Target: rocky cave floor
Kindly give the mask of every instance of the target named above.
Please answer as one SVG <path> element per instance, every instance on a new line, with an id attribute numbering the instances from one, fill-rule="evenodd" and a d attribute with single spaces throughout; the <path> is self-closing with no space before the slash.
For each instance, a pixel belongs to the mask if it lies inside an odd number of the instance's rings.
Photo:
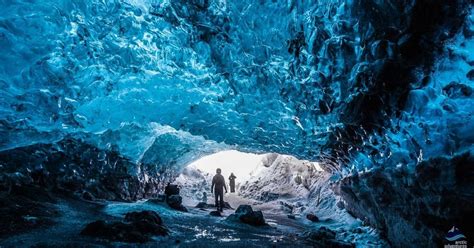
<path id="1" fill-rule="evenodd" d="M 223 217 L 216 217 L 209 214 L 213 209 L 200 209 L 193 206 L 186 206 L 189 212 L 181 212 L 170 208 L 164 203 L 159 203 L 145 200 L 130 203 L 105 201 L 99 202 L 86 201 L 67 197 L 53 197 L 49 203 L 43 202 L 42 206 L 50 210 L 50 218 L 25 215 L 22 218 L 34 224 L 35 228 L 27 228 L 21 232 L 11 233 L 0 240 L 0 247 L 137 247 L 154 247 L 158 245 L 162 247 L 306 247 L 326 247 L 330 244 L 334 247 L 351 247 L 355 246 L 374 247 L 379 247 L 387 245 L 373 230 L 368 227 L 363 226 L 358 222 L 349 223 L 338 220 L 320 218 L 319 222 L 311 222 L 303 216 L 298 216 L 294 219 L 290 219 L 284 212 L 275 211 L 276 202 L 263 203 L 253 200 L 245 199 L 234 194 L 227 194 L 226 199 L 234 208 L 242 204 L 251 204 L 254 210 L 262 210 L 267 226 L 254 226 L 230 221 L 226 218 L 236 210 L 228 209 L 224 210 Z M 168 236 L 153 236 L 149 242 L 137 243 L 111 242 L 105 239 L 88 237 L 80 234 L 87 224 L 97 220 L 114 221 L 120 221 L 127 212 L 151 210 L 159 214 L 163 221 L 163 225 L 170 231 Z M 333 240 L 324 233 L 318 232 L 323 226 L 335 232 L 329 231 L 329 236 L 336 234 Z M 345 242 L 351 239 L 356 242 Z M 210 198 L 208 202 L 214 200 Z"/>

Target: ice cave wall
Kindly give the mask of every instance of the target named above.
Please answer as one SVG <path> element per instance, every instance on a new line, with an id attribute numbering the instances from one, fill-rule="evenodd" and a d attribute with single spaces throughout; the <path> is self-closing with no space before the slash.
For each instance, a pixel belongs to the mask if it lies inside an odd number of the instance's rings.
<path id="1" fill-rule="evenodd" d="M 471 128 L 472 80 L 472 14 L 467 1 L 332 1 L 263 1 L 257 2 L 193 1 L 52 1 L 29 3 L 21 1 L 3 1 L 1 16 L 2 101 L 0 110 L 2 139 L 1 150 L 42 142 L 52 142 L 70 134 L 88 133 L 92 144 L 102 139 L 107 131 L 117 135 L 102 143 L 116 146 L 137 161 L 146 151 L 157 128 L 167 130 L 179 138 L 184 133 L 196 138 L 196 145 L 206 141 L 240 146 L 243 150 L 287 153 L 306 159 L 328 158 L 336 164 L 326 169 L 339 170 L 346 169 L 363 170 L 380 164 L 386 157 L 399 156 L 393 164 L 411 164 L 432 154 L 451 154 L 472 144 L 472 135 L 460 135 Z M 182 151 L 187 149 L 176 143 L 174 147 Z M 141 129 L 142 136 L 129 129 Z M 447 135 L 451 137 L 440 142 Z"/>
<path id="2" fill-rule="evenodd" d="M 49 163 L 36 156 L 33 163 L 8 161 L 11 151 L 26 155 L 31 149 L 53 154 L 72 154 L 77 144 L 104 151 L 116 151 L 126 163 L 126 173 L 136 175 L 143 164 L 152 167 L 142 178 L 159 178 L 165 171 L 157 168 L 178 168 L 202 155 L 236 146 L 240 150 L 291 154 L 300 158 L 323 161 L 326 170 L 346 176 L 351 190 L 363 190 L 352 182 L 361 172 L 379 173 L 382 168 L 406 170 L 415 175 L 419 165 L 441 156 L 462 156 L 473 149 L 473 45 L 474 19 L 471 1 L 414 0 L 390 1 L 366 0 L 290 1 L 224 1 L 220 0 L 170 1 L 123 0 L 117 1 L 39 1 L 31 2 L 2 0 L 0 12 L 0 150 L 2 154 L 2 172 L 29 174 L 38 164 Z M 94 152 L 67 163 L 89 165 L 99 157 Z M 347 200 L 371 205 L 375 203 L 349 194 Z M 383 224 L 385 216 L 373 216 L 370 221 L 375 225 Z M 118 168 L 102 161 L 100 167 L 112 172 Z"/>

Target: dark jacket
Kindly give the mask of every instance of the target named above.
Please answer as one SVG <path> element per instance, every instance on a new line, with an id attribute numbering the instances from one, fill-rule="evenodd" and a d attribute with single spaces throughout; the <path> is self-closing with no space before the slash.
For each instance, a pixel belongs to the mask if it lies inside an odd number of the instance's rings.
<path id="1" fill-rule="evenodd" d="M 227 191 L 226 184 L 225 186 L 225 181 L 224 177 L 220 174 L 216 174 L 213 178 L 212 182 L 211 191 L 214 189 L 216 191 L 222 191 L 224 188 L 226 192 Z"/>

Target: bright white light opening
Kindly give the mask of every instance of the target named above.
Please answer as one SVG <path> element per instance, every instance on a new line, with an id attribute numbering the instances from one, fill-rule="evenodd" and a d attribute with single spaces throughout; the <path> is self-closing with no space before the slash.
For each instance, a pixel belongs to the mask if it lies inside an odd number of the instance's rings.
<path id="1" fill-rule="evenodd" d="M 221 169 L 230 193 L 225 198 L 235 205 L 240 205 L 241 197 L 248 197 L 248 194 L 259 194 L 251 191 L 260 190 L 263 192 L 271 192 L 275 191 L 276 194 L 290 195 L 294 197 L 305 197 L 308 193 L 308 189 L 302 185 L 303 177 L 307 179 L 317 175 L 316 172 L 322 170 L 318 162 L 311 162 L 297 159 L 291 156 L 273 153 L 261 154 L 246 153 L 233 150 L 228 150 L 206 156 L 199 159 L 188 165 L 176 179 L 174 183 L 180 187 L 185 205 L 194 205 L 198 202 L 206 201 L 211 202 L 212 194 L 210 190 L 212 179 L 216 172 L 217 167 Z M 237 177 L 235 181 L 236 185 L 236 194 L 232 194 L 229 185 L 229 177 L 232 172 Z M 246 189 L 252 189 L 247 192 Z"/>
<path id="2" fill-rule="evenodd" d="M 266 155 L 261 155 L 257 154 L 240 152 L 235 150 L 228 150 L 209 155 L 195 161 L 188 166 L 197 169 L 205 173 L 210 173 L 208 174 L 214 175 L 217 168 L 221 168 L 223 177 L 227 179 L 232 172 L 238 179 L 238 181 L 244 181 L 248 179 L 253 171 L 262 163 L 262 158 Z"/>
<path id="3" fill-rule="evenodd" d="M 194 168 L 204 173 L 214 175 L 217 168 L 221 168 L 224 178 L 228 178 L 232 172 L 233 174 L 238 177 L 240 182 L 248 180 L 252 175 L 256 173 L 262 163 L 262 159 L 268 154 L 257 154 L 241 152 L 236 150 L 226 150 L 228 151 L 223 151 L 206 156 L 203 157 L 195 161 L 188 165 L 189 168 Z M 312 163 L 317 171 L 323 171 L 320 166 L 319 162 L 312 162 Z"/>

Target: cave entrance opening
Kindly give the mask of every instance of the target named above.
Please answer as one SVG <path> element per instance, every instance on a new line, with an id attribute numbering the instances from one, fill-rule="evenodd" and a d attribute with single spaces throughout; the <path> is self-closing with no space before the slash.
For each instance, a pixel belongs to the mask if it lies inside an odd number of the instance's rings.
<path id="1" fill-rule="evenodd" d="M 216 169 L 220 168 L 225 179 L 228 191 L 223 198 L 234 208 L 242 204 L 254 205 L 273 202 L 276 200 L 286 200 L 292 202 L 305 202 L 309 195 L 315 179 L 320 176 L 322 170 L 318 163 L 309 161 L 299 160 L 291 156 L 274 153 L 258 154 L 242 152 L 234 150 L 226 150 L 203 157 L 191 163 L 183 169 L 181 173 L 176 179 L 174 183 L 180 187 L 181 194 L 183 198 L 183 203 L 188 206 L 195 206 L 203 202 L 211 205 L 214 204 L 214 197 L 211 191 L 211 184 L 213 176 L 216 174 Z M 229 182 L 229 178 L 232 172 L 235 176 L 235 192 L 231 192 Z"/>
<path id="2" fill-rule="evenodd" d="M 261 165 L 262 167 L 262 162 L 265 158 L 267 154 L 258 154 L 242 152 L 235 150 L 226 150 L 205 156 L 191 163 L 185 167 L 174 183 L 180 186 L 183 202 L 187 205 L 193 205 L 205 201 L 211 205 L 214 201 L 213 195 L 211 189 L 212 178 L 216 173 L 216 169 L 220 168 L 225 181 L 228 192 L 224 198 L 238 204 L 237 200 L 242 198 L 238 197 L 240 186 L 246 183 L 256 172 Z M 231 192 L 229 178 L 232 172 L 235 177 L 235 192 Z"/>

